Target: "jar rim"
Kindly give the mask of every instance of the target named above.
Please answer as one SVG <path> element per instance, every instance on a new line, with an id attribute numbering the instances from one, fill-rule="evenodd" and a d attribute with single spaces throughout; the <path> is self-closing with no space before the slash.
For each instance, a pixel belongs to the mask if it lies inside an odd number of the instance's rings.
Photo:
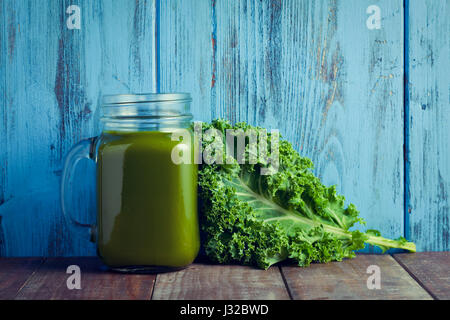
<path id="1" fill-rule="evenodd" d="M 151 93 L 129 94 L 111 94 L 103 95 L 102 100 L 102 105 L 126 104 L 160 102 L 166 102 L 170 101 L 177 102 L 191 102 L 192 100 L 190 93 L 180 92 L 178 93 Z"/>
<path id="2" fill-rule="evenodd" d="M 160 130 L 170 128 L 183 128 L 189 126 L 193 117 L 190 111 L 191 97 L 189 93 L 152 93 L 148 94 L 119 94 L 103 96 L 102 113 L 100 119 L 105 130 L 124 130 L 128 131 L 143 130 Z"/>

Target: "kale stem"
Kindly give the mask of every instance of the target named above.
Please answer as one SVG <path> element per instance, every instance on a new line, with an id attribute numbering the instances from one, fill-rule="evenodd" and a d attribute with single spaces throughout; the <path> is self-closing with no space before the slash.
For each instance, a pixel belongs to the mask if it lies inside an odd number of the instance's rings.
<path id="1" fill-rule="evenodd" d="M 416 252 L 416 245 L 412 242 L 408 242 L 402 243 L 401 241 L 388 239 L 382 237 L 374 236 L 369 236 L 369 238 L 365 241 L 370 244 L 374 245 L 386 247 L 391 248 L 396 248 L 403 249 L 407 250 L 411 252 Z"/>

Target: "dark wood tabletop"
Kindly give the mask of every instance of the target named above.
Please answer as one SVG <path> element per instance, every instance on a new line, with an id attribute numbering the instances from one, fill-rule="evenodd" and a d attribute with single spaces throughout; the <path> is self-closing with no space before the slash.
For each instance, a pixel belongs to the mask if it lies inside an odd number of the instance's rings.
<path id="1" fill-rule="evenodd" d="M 450 299 L 450 252 L 429 252 L 427 253 L 380 255 L 358 254 L 356 258 L 325 264 L 313 264 L 306 269 L 291 265 L 274 266 L 267 270 L 234 265 L 219 265 L 204 263 L 195 263 L 181 271 L 157 274 L 123 274 L 108 271 L 97 258 L 91 257 L 69 258 L 0 258 L 0 299 L 104 299 L 163 300 L 186 299 L 194 300 L 223 299 L 387 299 Z M 67 273 L 67 268 L 71 265 L 80 266 L 81 276 L 80 281 L 81 289 L 68 289 L 67 282 L 72 273 Z M 368 289 L 368 278 L 372 276 L 373 268 L 379 268 L 380 282 L 381 289 Z"/>

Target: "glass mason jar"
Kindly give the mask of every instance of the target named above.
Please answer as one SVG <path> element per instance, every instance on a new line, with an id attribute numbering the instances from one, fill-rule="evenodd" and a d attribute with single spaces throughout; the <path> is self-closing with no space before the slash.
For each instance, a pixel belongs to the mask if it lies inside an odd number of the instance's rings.
<path id="1" fill-rule="evenodd" d="M 192 263 L 198 253 L 200 244 L 197 211 L 197 166 L 191 157 L 190 163 L 175 164 L 171 157 L 174 147 L 183 145 L 193 150 L 188 138 L 184 143 L 172 138 L 172 134 L 178 130 L 186 129 L 192 137 L 190 106 L 191 100 L 189 93 L 165 94 L 108 95 L 103 97 L 102 112 L 103 131 L 100 136 L 82 141 L 72 148 L 66 159 L 63 172 L 61 192 L 63 213 L 69 222 L 72 232 L 96 242 L 98 255 L 107 266 L 114 270 L 126 272 L 158 272 L 182 268 Z M 97 180 L 97 225 L 82 224 L 73 219 L 68 204 L 70 186 L 73 181 L 76 164 L 84 157 L 96 162 Z"/>

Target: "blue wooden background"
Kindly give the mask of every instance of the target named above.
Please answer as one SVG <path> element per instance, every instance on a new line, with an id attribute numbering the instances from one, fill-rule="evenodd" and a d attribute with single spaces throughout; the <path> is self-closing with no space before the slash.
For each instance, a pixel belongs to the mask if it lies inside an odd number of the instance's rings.
<path id="1" fill-rule="evenodd" d="M 311 157 L 316 165 L 316 173 L 328 184 L 337 184 L 339 191 L 358 207 L 370 227 L 379 229 L 389 238 L 404 235 L 416 242 L 419 250 L 449 250 L 450 180 L 450 0 L 335 0 L 237 1 L 211 0 L 148 1 L 112 0 L 88 1 L 64 0 L 46 1 L 0 0 L 0 95 L 0 256 L 32 256 L 95 255 L 95 246 L 72 237 L 64 223 L 59 204 L 59 184 L 64 156 L 75 142 L 99 133 L 99 99 L 105 93 L 188 91 L 194 96 L 193 113 L 196 119 L 207 121 L 219 117 L 278 129 L 303 154 Z M 80 220 L 90 222 L 95 216 L 94 166 L 86 162 L 79 170 L 79 183 L 74 186 L 74 208 Z M 68 29 L 66 8 L 77 4 L 81 10 L 81 29 Z M 381 28 L 370 30 L 366 25 L 369 5 L 377 5 L 381 11 Z"/>

